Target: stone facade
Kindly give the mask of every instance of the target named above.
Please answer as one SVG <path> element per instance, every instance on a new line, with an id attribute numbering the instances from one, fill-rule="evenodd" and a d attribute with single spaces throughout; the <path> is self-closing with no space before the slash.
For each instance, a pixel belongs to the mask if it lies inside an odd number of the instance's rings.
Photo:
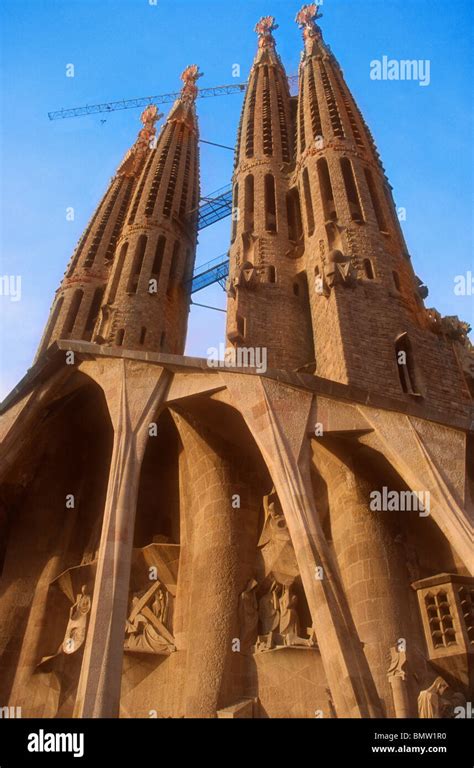
<path id="1" fill-rule="evenodd" d="M 284 68 L 275 48 L 273 16 L 257 23 L 258 50 L 249 81 L 237 138 L 229 277 L 227 338 L 233 349 L 261 347 L 268 351 L 268 369 L 217 366 L 183 355 L 189 304 L 188 280 L 194 267 L 199 193 L 198 127 L 195 109 L 197 66 L 185 70 L 183 90 L 155 142 L 156 108 L 145 110 L 141 135 L 124 160 L 76 250 L 58 294 L 34 365 L 0 408 L 0 705 L 22 708 L 23 717 L 378 718 L 453 717 L 474 695 L 474 584 L 472 545 L 474 478 L 472 355 L 465 324 L 424 308 L 425 288 L 413 272 L 386 178 L 370 134 L 318 26 L 318 8 L 310 4 L 296 16 L 304 38 L 298 98 L 290 96 Z"/>

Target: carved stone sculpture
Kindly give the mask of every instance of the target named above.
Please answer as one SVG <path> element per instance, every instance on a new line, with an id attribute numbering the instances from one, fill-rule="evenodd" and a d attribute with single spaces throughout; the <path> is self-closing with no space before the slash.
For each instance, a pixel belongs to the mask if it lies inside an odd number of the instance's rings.
<path id="1" fill-rule="evenodd" d="M 351 263 L 350 257 L 346 256 L 339 250 L 334 249 L 330 252 L 324 267 L 324 276 L 327 287 L 331 290 L 337 284 L 348 286 L 352 286 L 355 281 L 354 274 L 354 270 Z"/>
<path id="2" fill-rule="evenodd" d="M 86 635 L 88 618 L 91 608 L 91 599 L 87 592 L 86 586 L 83 585 L 74 605 L 70 608 L 70 615 L 62 647 L 63 652 L 68 655 L 74 653 L 83 645 Z"/>
<path id="3" fill-rule="evenodd" d="M 441 677 L 437 677 L 428 689 L 421 691 L 418 697 L 418 711 L 419 717 L 425 719 L 442 718 L 447 716 L 451 707 L 450 703 L 445 695 L 449 688 L 445 680 Z"/>
<path id="4" fill-rule="evenodd" d="M 168 654 L 175 650 L 174 639 L 166 625 L 169 615 L 169 593 L 158 580 L 150 589 L 132 597 L 132 609 L 126 624 L 126 636 L 124 646 L 125 650 L 157 654 Z"/>

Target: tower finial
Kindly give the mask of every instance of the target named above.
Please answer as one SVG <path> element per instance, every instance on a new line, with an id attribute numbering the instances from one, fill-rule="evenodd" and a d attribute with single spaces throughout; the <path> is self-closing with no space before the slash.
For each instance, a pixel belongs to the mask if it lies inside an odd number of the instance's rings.
<path id="1" fill-rule="evenodd" d="M 279 25 L 276 22 L 275 17 L 271 16 L 266 16 L 261 18 L 255 27 L 255 32 L 257 33 L 259 40 L 258 44 L 260 48 L 275 47 L 276 44 L 272 32 L 277 29 Z"/>
<path id="2" fill-rule="evenodd" d="M 205 74 L 201 72 L 200 73 L 198 65 L 190 65 L 185 69 L 181 75 L 181 79 L 184 84 L 181 93 L 181 100 L 187 102 L 194 102 L 198 94 L 198 89 L 196 85 L 197 80 Z"/>
<path id="3" fill-rule="evenodd" d="M 320 13 L 318 3 L 311 3 L 303 6 L 296 16 L 295 20 L 298 25 L 303 31 L 303 38 L 305 42 L 309 41 L 317 37 L 321 36 L 321 31 L 315 21 L 322 17 L 322 13 Z"/>

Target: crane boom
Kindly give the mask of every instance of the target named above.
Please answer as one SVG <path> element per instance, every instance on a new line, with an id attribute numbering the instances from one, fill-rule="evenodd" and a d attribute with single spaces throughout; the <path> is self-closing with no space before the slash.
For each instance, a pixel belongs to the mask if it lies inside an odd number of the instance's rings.
<path id="1" fill-rule="evenodd" d="M 158 105 L 168 103 L 173 103 L 180 95 L 180 91 L 171 93 L 132 99 L 126 99 L 110 102 L 73 108 L 57 110 L 48 113 L 49 120 L 54 120 L 77 117 L 128 109 L 135 108 L 145 107 L 152 104 Z M 247 87 L 247 83 L 238 83 L 236 84 L 225 85 L 208 88 L 199 89 L 198 98 L 206 98 L 244 92 Z M 297 82 L 298 76 L 289 76 L 288 79 L 291 87 Z"/>

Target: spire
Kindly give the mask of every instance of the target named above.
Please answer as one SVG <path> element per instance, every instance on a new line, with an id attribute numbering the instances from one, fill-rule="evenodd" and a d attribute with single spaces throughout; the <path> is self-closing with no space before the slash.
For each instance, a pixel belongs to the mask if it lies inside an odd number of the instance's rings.
<path id="1" fill-rule="evenodd" d="M 318 3 L 311 3 L 303 6 L 296 16 L 295 21 L 302 30 L 303 38 L 305 46 L 305 50 L 308 55 L 313 54 L 314 44 L 322 40 L 322 33 L 315 21 L 322 18 L 322 13 L 320 13 Z"/>
<path id="2" fill-rule="evenodd" d="M 141 170 L 143 160 L 148 150 L 151 146 L 151 142 L 156 133 L 156 129 L 155 125 L 164 115 L 158 111 L 156 105 L 149 105 L 142 113 L 140 117 L 143 127 L 140 131 L 135 143 L 126 154 L 122 162 L 117 170 L 117 175 L 134 175 Z"/>
<path id="3" fill-rule="evenodd" d="M 167 124 L 171 121 L 177 121 L 185 122 L 191 130 L 196 130 L 197 126 L 195 106 L 195 102 L 198 94 L 197 80 L 202 77 L 204 73 L 200 72 L 198 65 L 190 65 L 182 72 L 181 77 L 183 84 L 180 95 L 174 104 L 167 119 Z"/>
<path id="4" fill-rule="evenodd" d="M 278 55 L 276 51 L 276 42 L 272 32 L 276 30 L 279 26 L 276 22 L 275 17 L 271 16 L 265 16 L 259 20 L 254 29 L 258 37 L 258 48 L 254 64 L 269 63 L 280 63 Z"/>

